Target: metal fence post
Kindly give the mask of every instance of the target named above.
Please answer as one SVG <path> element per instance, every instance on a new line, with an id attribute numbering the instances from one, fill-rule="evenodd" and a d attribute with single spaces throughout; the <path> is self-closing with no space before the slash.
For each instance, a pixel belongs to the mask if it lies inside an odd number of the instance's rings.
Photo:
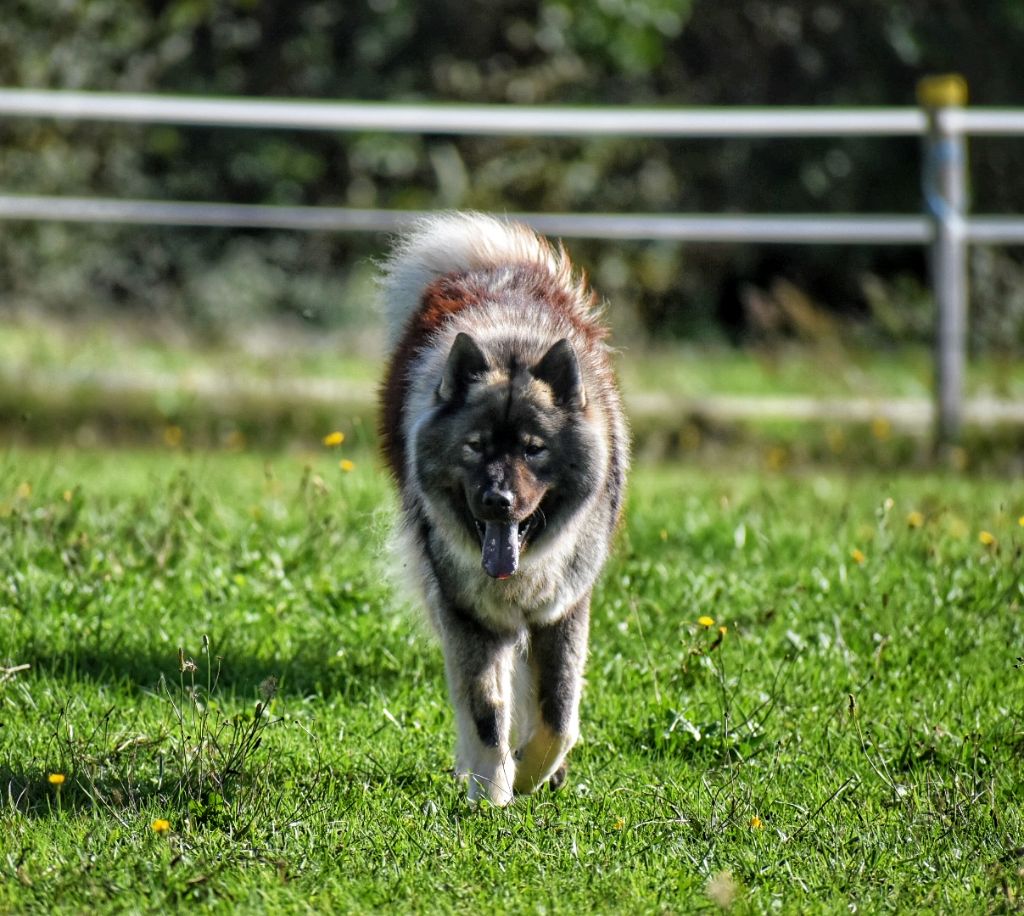
<path id="1" fill-rule="evenodd" d="M 928 115 L 928 131 L 925 139 L 923 173 L 924 209 L 934 225 L 930 254 L 930 278 L 936 305 L 935 366 L 936 445 L 941 449 L 958 443 L 962 430 L 967 334 L 968 291 L 967 278 L 968 267 L 965 216 L 967 205 L 966 138 L 954 119 L 947 117 L 951 110 L 964 106 L 967 100 L 967 83 L 958 74 L 927 77 L 918 83 L 918 100 Z"/>

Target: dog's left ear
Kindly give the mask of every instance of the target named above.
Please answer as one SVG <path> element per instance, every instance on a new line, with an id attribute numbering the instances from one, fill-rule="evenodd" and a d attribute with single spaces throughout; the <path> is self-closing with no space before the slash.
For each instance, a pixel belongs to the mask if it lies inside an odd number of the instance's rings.
<path id="1" fill-rule="evenodd" d="M 534 377 L 550 386 L 559 405 L 572 409 L 581 410 L 586 407 L 587 397 L 576 352 L 568 339 L 563 338 L 554 344 L 530 372 Z"/>
<path id="2" fill-rule="evenodd" d="M 488 363 L 483 351 L 472 337 L 461 331 L 455 338 L 445 365 L 443 376 L 436 393 L 439 400 L 446 402 L 463 395 L 471 382 L 487 371 Z"/>

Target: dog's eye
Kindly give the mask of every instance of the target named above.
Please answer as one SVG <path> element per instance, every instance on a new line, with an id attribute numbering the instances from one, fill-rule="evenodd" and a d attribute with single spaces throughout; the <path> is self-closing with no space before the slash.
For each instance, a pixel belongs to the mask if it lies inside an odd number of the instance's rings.
<path id="1" fill-rule="evenodd" d="M 547 453 L 547 448 L 542 442 L 529 442 L 524 445 L 524 453 L 527 458 L 539 458 Z"/>
<path id="2" fill-rule="evenodd" d="M 478 438 L 474 437 L 465 441 L 465 446 L 472 454 L 481 454 L 483 450 L 482 440 Z"/>

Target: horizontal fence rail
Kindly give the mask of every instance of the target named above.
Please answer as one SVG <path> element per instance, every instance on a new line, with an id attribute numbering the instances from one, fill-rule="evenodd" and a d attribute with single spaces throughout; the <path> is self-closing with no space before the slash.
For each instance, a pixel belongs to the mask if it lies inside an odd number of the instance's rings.
<path id="1" fill-rule="evenodd" d="M 527 223 L 540 232 L 570 238 L 774 244 L 854 244 L 913 245 L 929 243 L 934 237 L 932 222 L 926 217 L 891 215 L 864 216 L 770 215 L 686 215 L 597 213 L 593 214 L 550 214 L 511 212 L 504 215 Z M 0 219 L 267 229 L 388 232 L 397 231 L 434 211 L 305 206 L 253 205 L 122 199 L 118 200 L 52 196 L 0 195 Z M 1011 217 L 980 216 L 964 219 L 960 228 L 966 241 L 984 244 L 1024 244 L 1024 220 Z"/>
<path id="2" fill-rule="evenodd" d="M 0 89 L 0 116 L 217 127 L 523 137 L 781 138 L 786 137 L 892 136 L 922 137 L 924 210 L 921 215 L 687 214 L 511 214 L 547 234 L 613 240 L 648 239 L 684 241 L 816 244 L 929 245 L 932 283 L 937 305 L 937 437 L 940 444 L 956 441 L 961 426 L 966 338 L 968 244 L 1024 244 L 1024 218 L 966 213 L 966 138 L 971 135 L 1024 136 L 1024 109 L 965 108 L 966 87 L 958 76 L 926 78 L 919 86 L 920 108 L 647 108 L 328 102 L 297 99 L 252 99 Z M 118 200 L 0 194 L 0 219 L 293 229 L 317 231 L 395 231 L 423 214 L 415 211 L 144 200 Z"/>
<path id="3" fill-rule="evenodd" d="M 932 237 L 932 226 L 925 217 L 879 216 L 733 216 L 640 214 L 563 214 L 507 213 L 508 217 L 528 223 L 541 233 L 567 237 L 615 240 L 645 239 L 682 241 L 817 244 L 923 244 Z M 391 210 L 301 206 L 276 206 L 95 199 L 84 198 L 0 195 L 0 219 L 51 220 L 109 223 L 141 223 L 174 226 L 218 226 L 329 231 L 397 231 L 431 211 Z"/>
<path id="4" fill-rule="evenodd" d="M 280 99 L 201 98 L 182 96 L 13 89 L 0 89 L 0 116 L 302 130 L 369 131 L 467 135 L 544 136 L 750 137 L 879 136 L 924 135 L 929 124 L 925 112 L 915 107 L 856 107 L 841 109 L 794 107 L 697 108 L 544 106 L 338 102 Z M 942 129 L 977 135 L 1024 135 L 1024 111 L 1016 108 L 949 109 L 939 114 Z"/>
<path id="5" fill-rule="evenodd" d="M 831 110 L 816 108 L 765 108 L 721 109 L 636 108 L 339 102 L 277 99 L 229 99 L 99 93 L 0 89 L 0 115 L 108 121 L 308 130 L 373 131 L 438 134 L 533 136 L 759 137 L 861 135 L 921 135 L 927 127 L 926 116 L 917 108 L 858 108 Z"/>

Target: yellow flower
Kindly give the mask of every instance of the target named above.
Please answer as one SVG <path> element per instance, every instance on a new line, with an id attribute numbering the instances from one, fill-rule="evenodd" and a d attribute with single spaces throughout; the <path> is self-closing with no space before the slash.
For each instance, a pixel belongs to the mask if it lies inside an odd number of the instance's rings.
<path id="1" fill-rule="evenodd" d="M 668 531 L 665 529 L 660 529 L 659 536 L 662 541 L 667 541 L 668 537 Z M 1021 524 L 1024 525 L 1024 517 L 1021 518 Z"/>
<path id="2" fill-rule="evenodd" d="M 353 471 L 355 468 L 355 463 L 348 459 L 343 459 L 339 462 L 339 466 L 341 470 L 347 473 Z"/>
<path id="3" fill-rule="evenodd" d="M 992 533 L 986 530 L 982 530 L 979 534 L 979 539 L 980 543 L 987 547 L 991 547 L 997 545 L 997 539 Z"/>
<path id="4" fill-rule="evenodd" d="M 718 628 L 720 636 L 723 637 L 727 634 L 728 630 L 727 626 L 722 625 Z"/>
<path id="5" fill-rule="evenodd" d="M 176 425 L 170 425 L 164 428 L 163 433 L 164 443 L 169 447 L 174 448 L 181 445 L 183 438 L 183 431 L 181 427 Z"/>
<path id="6" fill-rule="evenodd" d="M 52 773 L 48 775 L 48 782 L 52 785 L 60 787 L 65 781 L 65 775 L 61 773 Z"/>
<path id="7" fill-rule="evenodd" d="M 850 552 L 850 556 L 858 565 L 862 565 L 867 560 L 865 555 L 859 548 L 853 548 Z"/>
<path id="8" fill-rule="evenodd" d="M 169 821 L 162 818 L 158 818 L 153 821 L 151 825 L 152 830 L 157 833 L 165 833 L 169 831 L 171 826 Z"/>
<path id="9" fill-rule="evenodd" d="M 1024 515 L 1021 515 L 1018 520 L 1018 524 L 1022 527 L 1024 527 Z"/>
<path id="10" fill-rule="evenodd" d="M 764 822 L 756 815 L 751 818 L 749 824 L 751 829 L 760 830 L 764 828 Z"/>
<path id="11" fill-rule="evenodd" d="M 28 499 L 32 494 L 32 485 L 27 481 L 22 481 L 16 489 L 16 496 L 20 499 Z"/>
<path id="12" fill-rule="evenodd" d="M 614 829 L 619 830 L 624 829 L 625 825 L 625 820 L 621 816 L 616 819 L 613 825 Z"/>
<path id="13" fill-rule="evenodd" d="M 340 446 L 344 441 L 345 437 L 343 432 L 338 431 L 334 431 L 323 437 L 323 443 L 325 446 L 332 447 Z"/>
<path id="14" fill-rule="evenodd" d="M 909 528 L 919 528 L 923 526 L 924 521 L 924 517 L 922 513 L 916 510 L 909 513 L 906 518 L 906 522 Z"/>
<path id="15" fill-rule="evenodd" d="M 704 615 L 698 618 L 697 622 L 701 627 L 709 628 L 714 625 L 714 619 L 709 616 Z"/>

